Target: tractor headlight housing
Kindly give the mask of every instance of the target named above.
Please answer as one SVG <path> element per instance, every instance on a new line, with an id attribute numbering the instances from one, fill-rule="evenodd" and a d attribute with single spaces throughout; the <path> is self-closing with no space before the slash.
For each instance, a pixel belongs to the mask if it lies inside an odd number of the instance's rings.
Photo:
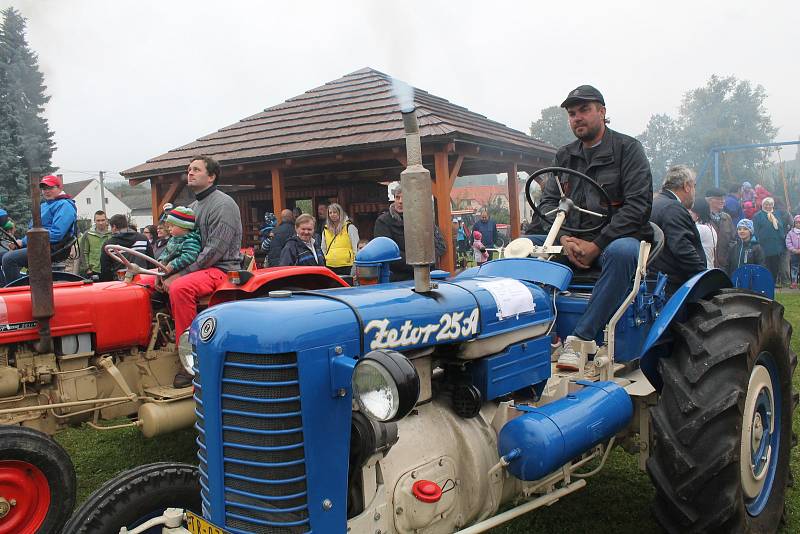
<path id="1" fill-rule="evenodd" d="M 180 362 L 183 368 L 192 376 L 195 374 L 193 368 L 195 364 L 196 355 L 194 347 L 190 340 L 189 331 L 189 328 L 181 334 L 179 339 L 178 354 Z"/>
<path id="2" fill-rule="evenodd" d="M 377 350 L 369 353 L 359 360 L 353 371 L 352 383 L 353 397 L 362 413 L 374 421 L 385 422 L 397 421 L 408 415 L 418 401 L 420 390 L 419 376 L 413 364 L 399 352 L 387 350 Z"/>

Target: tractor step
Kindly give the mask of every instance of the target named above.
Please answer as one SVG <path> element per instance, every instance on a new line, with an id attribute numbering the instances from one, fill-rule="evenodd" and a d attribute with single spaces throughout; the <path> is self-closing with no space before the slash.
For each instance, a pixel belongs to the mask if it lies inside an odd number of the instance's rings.
<path id="1" fill-rule="evenodd" d="M 179 388 L 175 388 L 171 386 L 152 386 L 144 388 L 144 392 L 149 396 L 159 399 L 167 399 L 171 400 L 191 397 L 193 393 L 193 387 Z"/>
<path id="2" fill-rule="evenodd" d="M 595 382 L 600 381 L 600 375 L 599 371 L 591 361 L 590 361 L 585 364 L 583 376 L 583 380 Z M 557 368 L 554 361 L 551 365 L 551 376 L 555 376 L 573 379 L 577 378 L 578 372 L 576 371 L 565 371 Z M 614 375 L 615 375 L 626 367 L 620 363 L 614 363 Z"/>

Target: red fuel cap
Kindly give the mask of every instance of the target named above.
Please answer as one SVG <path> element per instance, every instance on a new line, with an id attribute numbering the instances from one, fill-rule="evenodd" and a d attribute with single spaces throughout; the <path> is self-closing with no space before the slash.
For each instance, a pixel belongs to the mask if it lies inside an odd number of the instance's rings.
<path id="1" fill-rule="evenodd" d="M 438 484 L 432 481 L 423 479 L 414 483 L 412 487 L 412 492 L 415 498 L 422 502 L 429 503 L 434 503 L 439 501 L 442 495 L 442 489 Z"/>

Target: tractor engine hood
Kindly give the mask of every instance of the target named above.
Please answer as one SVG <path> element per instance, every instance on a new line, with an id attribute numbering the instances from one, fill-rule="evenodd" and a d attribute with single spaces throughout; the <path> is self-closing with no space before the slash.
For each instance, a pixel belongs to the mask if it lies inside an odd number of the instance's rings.
<path id="1" fill-rule="evenodd" d="M 470 279 L 450 282 L 439 282 L 439 287 L 428 293 L 415 293 L 410 284 L 405 283 L 355 288 L 335 292 L 337 296 L 357 310 L 361 316 L 365 350 L 385 349 L 404 350 L 492 336 L 534 325 L 551 323 L 553 317 L 552 306 L 545 290 L 534 284 L 506 278 L 478 277 Z"/>
<path id="2" fill-rule="evenodd" d="M 442 344 L 482 339 L 538 326 L 542 332 L 550 325 L 554 317 L 551 298 L 547 291 L 534 283 L 499 277 L 475 277 L 463 280 L 440 282 L 437 289 L 423 294 L 415 292 L 410 282 L 338 289 L 298 291 L 284 298 L 269 298 L 227 303 L 205 311 L 195 320 L 192 336 L 196 336 L 204 318 L 213 316 L 229 342 L 242 336 L 247 337 L 266 352 L 297 350 L 331 340 L 327 332 L 335 332 L 337 338 L 347 332 L 350 340 L 357 325 L 363 353 L 378 349 L 409 350 Z M 271 324 L 266 330 L 262 324 L 268 316 Z"/>

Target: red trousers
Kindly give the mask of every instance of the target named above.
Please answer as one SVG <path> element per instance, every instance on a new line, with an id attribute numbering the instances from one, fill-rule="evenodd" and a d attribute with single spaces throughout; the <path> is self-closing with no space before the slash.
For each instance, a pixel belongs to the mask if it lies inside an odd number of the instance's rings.
<path id="1" fill-rule="evenodd" d="M 209 268 L 184 275 L 172 282 L 169 288 L 170 305 L 175 326 L 175 332 L 178 337 L 188 328 L 197 314 L 197 303 L 198 299 L 212 294 L 226 279 L 226 274 L 221 270 L 214 268 Z"/>

